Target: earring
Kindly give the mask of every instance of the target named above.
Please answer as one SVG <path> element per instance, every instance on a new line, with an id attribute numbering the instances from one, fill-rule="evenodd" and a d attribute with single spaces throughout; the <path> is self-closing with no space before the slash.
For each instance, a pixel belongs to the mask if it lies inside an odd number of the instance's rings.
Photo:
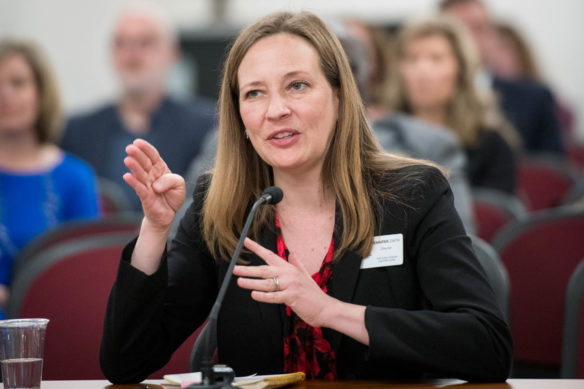
<path id="1" fill-rule="evenodd" d="M 244 131 L 245 135 L 245 138 L 248 139 L 249 139 L 249 135 L 247 131 L 247 130 Z"/>

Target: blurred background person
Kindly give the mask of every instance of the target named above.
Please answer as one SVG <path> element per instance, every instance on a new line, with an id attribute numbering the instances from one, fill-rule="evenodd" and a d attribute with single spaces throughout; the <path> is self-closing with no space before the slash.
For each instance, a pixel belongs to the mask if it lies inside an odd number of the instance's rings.
<path id="1" fill-rule="evenodd" d="M 455 206 L 468 233 L 475 232 L 470 189 L 465 170 L 467 163 L 465 153 L 456 136 L 443 127 L 417 119 L 409 115 L 397 112 L 391 112 L 383 103 L 382 99 L 389 84 L 391 39 L 383 28 L 369 26 L 360 21 L 353 19 L 342 24 L 332 25 L 347 55 L 372 128 L 378 141 L 386 151 L 435 162 L 446 168 L 449 174 L 449 180 L 454 196 Z"/>
<path id="2" fill-rule="evenodd" d="M 346 51 L 350 61 L 361 97 L 366 108 L 368 119 L 372 121 L 385 117 L 388 113 L 386 108 L 382 106 L 382 97 L 387 86 L 392 44 L 392 37 L 384 27 L 379 27 L 368 24 L 358 19 L 348 19 L 338 25 L 337 34 Z"/>
<path id="3" fill-rule="evenodd" d="M 492 49 L 493 53 L 490 57 L 488 67 L 495 75 L 505 78 L 522 78 L 536 82 L 542 82 L 541 70 L 527 42 L 517 29 L 511 23 L 497 22 L 494 25 L 494 32 Z"/>
<path id="4" fill-rule="evenodd" d="M 489 57 L 489 69 L 496 75 L 503 78 L 528 80 L 532 82 L 545 84 L 546 80 L 531 48 L 524 36 L 513 24 L 504 22 L 498 22 L 494 25 L 495 30 L 492 49 L 494 54 Z M 574 114 L 570 107 L 562 100 L 555 95 L 554 100 L 560 125 L 563 132 L 564 145 L 567 145 L 577 140 L 574 132 Z"/>
<path id="5" fill-rule="evenodd" d="M 189 165 L 199 152 L 202 140 L 214 123 L 215 110 L 213 103 L 200 99 L 187 102 L 179 102 L 169 96 L 166 84 L 169 73 L 178 56 L 177 38 L 169 20 L 161 9 L 147 2 L 138 2 L 125 9 L 118 18 L 112 37 L 111 59 L 120 84 L 120 95 L 117 101 L 108 104 L 94 111 L 71 118 L 67 124 L 61 147 L 88 161 L 94 168 L 99 176 L 120 184 L 135 209 L 140 210 L 139 199 L 128 186 L 123 183 L 122 176 L 127 170 L 124 165 L 125 146 L 139 136 L 155 145 L 173 172 L 184 175 Z"/>
<path id="6" fill-rule="evenodd" d="M 516 155 L 510 145 L 516 137 L 513 129 L 498 111 L 493 98 L 489 99 L 485 92 L 479 93 L 475 81 L 479 62 L 471 40 L 463 26 L 453 19 L 445 17 L 437 17 L 413 22 L 405 26 L 399 33 L 395 47 L 395 56 L 396 70 L 393 74 L 387 99 L 392 110 L 411 114 L 418 118 L 447 128 L 454 132 L 465 149 L 468 161 L 467 176 L 472 186 L 489 188 L 513 194 L 515 189 L 516 177 Z"/>
<path id="7" fill-rule="evenodd" d="M 548 88 L 541 84 L 526 80 L 502 78 L 492 73 L 492 70 L 488 68 L 491 58 L 497 53 L 493 50 L 494 34 L 494 23 L 484 2 L 480 0 L 442 0 L 439 6 L 442 11 L 462 21 L 468 28 L 479 52 L 484 68 L 477 78 L 480 86 L 485 89 L 493 88 L 496 92 L 501 107 L 509 120 L 517 130 L 521 136 L 525 151 L 531 153 L 548 153 L 563 154 L 564 150 L 561 130 L 552 94 Z"/>
<path id="8" fill-rule="evenodd" d="M 84 162 L 58 148 L 54 142 L 61 129 L 61 107 L 56 83 L 49 65 L 36 46 L 30 43 L 12 40 L 0 41 L 0 317 L 4 316 L 3 310 L 8 298 L 13 262 L 19 251 L 36 236 L 64 221 L 97 217 L 99 213 L 95 177 L 90 167 Z"/>

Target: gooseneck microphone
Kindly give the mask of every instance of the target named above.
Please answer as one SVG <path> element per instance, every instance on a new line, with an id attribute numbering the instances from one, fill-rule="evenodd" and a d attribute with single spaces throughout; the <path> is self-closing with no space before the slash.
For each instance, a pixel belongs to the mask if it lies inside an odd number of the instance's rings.
<path id="1" fill-rule="evenodd" d="M 258 202 L 262 199 L 263 199 L 269 204 L 275 205 L 281 201 L 283 197 L 283 192 L 279 187 L 275 186 L 272 186 L 265 189 L 262 195 L 258 201 Z"/>
<path id="2" fill-rule="evenodd" d="M 235 266 L 255 213 L 257 209 L 264 204 L 277 204 L 283 199 L 283 191 L 278 186 L 272 186 L 265 189 L 262 195 L 253 205 L 249 213 L 238 241 L 223 281 L 220 288 L 214 304 L 210 312 L 206 326 L 208 327 L 208 332 L 205 339 L 204 358 L 201 365 L 202 380 L 201 384 L 195 384 L 191 385 L 186 389 L 202 389 L 231 388 L 230 383 L 233 381 L 234 373 L 232 369 L 224 365 L 214 366 L 212 360 L 213 351 L 212 346 L 212 340 L 216 338 L 216 325 L 219 312 Z"/>

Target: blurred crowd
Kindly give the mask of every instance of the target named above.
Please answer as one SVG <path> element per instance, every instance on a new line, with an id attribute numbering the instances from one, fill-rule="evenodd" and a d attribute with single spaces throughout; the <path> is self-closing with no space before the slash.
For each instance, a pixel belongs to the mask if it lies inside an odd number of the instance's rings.
<path id="1" fill-rule="evenodd" d="M 435 15 L 423 19 L 407 20 L 399 26 L 370 25 L 360 20 L 348 19 L 329 24 L 344 48 L 352 67 L 372 129 L 381 145 L 390 152 L 433 161 L 446 167 L 455 197 L 455 205 L 469 233 L 476 232 L 471 193 L 477 188 L 486 188 L 519 197 L 517 171 L 523 157 L 543 154 L 562 161 L 569 161 L 569 150 L 575 143 L 574 114 L 558 93 L 549 88 L 526 39 L 515 26 L 495 20 L 491 15 L 487 0 L 444 0 L 436 4 Z M 13 265 L 20 251 L 38 235 L 66 221 L 104 217 L 111 213 L 105 202 L 112 187 L 124 197 L 129 211 L 140 212 L 140 202 L 131 188 L 123 183 L 125 147 L 136 138 L 143 138 L 155 146 L 172 171 L 184 176 L 190 185 L 202 171 L 212 168 L 215 146 L 216 108 L 214 102 L 199 98 L 186 101 L 172 97 L 166 86 L 170 71 L 180 55 L 178 34 L 164 11 L 149 3 L 136 3 L 117 16 L 110 47 L 113 68 L 119 82 L 119 93 L 116 99 L 102 106 L 64 118 L 59 103 L 59 94 L 49 61 L 35 43 L 14 38 L 0 41 L 0 308 L 8 301 Z"/>

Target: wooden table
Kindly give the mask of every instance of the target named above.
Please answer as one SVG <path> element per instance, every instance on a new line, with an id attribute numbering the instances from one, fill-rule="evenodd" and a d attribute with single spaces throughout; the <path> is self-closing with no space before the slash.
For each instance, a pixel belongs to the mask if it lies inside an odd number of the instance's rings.
<path id="1" fill-rule="evenodd" d="M 364 389 L 413 389 L 436 388 L 467 389 L 584 389 L 584 379 L 572 380 L 530 379 L 511 379 L 504 383 L 486 384 L 472 384 L 457 380 L 438 380 L 423 382 L 400 382 L 338 381 L 334 382 L 312 381 L 307 381 L 301 384 L 289 388 L 294 389 L 351 389 L 355 388 Z M 43 381 L 40 389 L 135 389 L 148 387 L 150 389 L 175 389 L 179 386 L 174 386 L 160 385 L 164 382 L 160 380 L 149 380 L 142 384 L 136 385 L 110 385 L 106 380 L 96 380 L 92 381 Z"/>

